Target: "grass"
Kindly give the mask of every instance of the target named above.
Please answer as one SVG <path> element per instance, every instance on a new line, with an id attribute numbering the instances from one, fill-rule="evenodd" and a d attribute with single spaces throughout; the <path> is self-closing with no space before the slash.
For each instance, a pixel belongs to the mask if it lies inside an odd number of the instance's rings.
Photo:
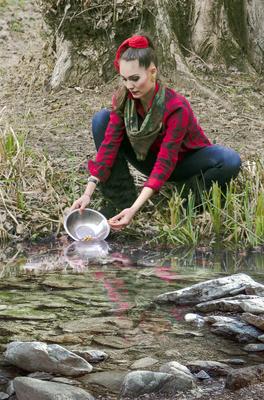
<path id="1" fill-rule="evenodd" d="M 235 181 L 231 181 L 225 193 L 222 192 L 219 186 L 215 183 L 212 187 L 210 193 L 201 192 L 201 204 L 196 208 L 193 194 L 190 191 L 187 202 L 187 208 L 184 204 L 179 193 L 175 191 L 172 193 L 167 205 L 166 212 L 157 210 L 156 215 L 156 221 L 158 225 L 158 232 L 155 239 L 157 242 L 161 241 L 175 245 L 188 245 L 206 244 L 210 245 L 219 244 L 226 247 L 254 248 L 264 245 L 264 166 L 262 161 L 247 163 L 246 164 L 239 176 Z"/>
<path id="2" fill-rule="evenodd" d="M 226 247 L 255 248 L 264 244 L 264 174 L 263 161 L 245 163 L 243 170 L 237 179 L 231 182 L 224 195 L 218 185 L 214 184 L 210 193 L 200 193 L 201 205 L 196 207 L 194 194 L 190 191 L 186 200 L 174 189 L 164 189 L 162 197 L 162 203 L 156 206 L 154 216 L 151 208 L 151 223 L 148 213 L 143 210 L 135 221 L 122 235 L 128 234 L 135 237 L 143 236 L 148 226 L 152 242 L 168 244 L 176 247 L 220 244 Z M 52 163 L 48 155 L 28 147 L 26 135 L 16 133 L 10 128 L 0 133 L 0 241 L 24 239 L 35 239 L 42 236 L 58 235 L 62 227 L 62 222 L 64 211 L 83 190 L 86 183 L 86 172 L 77 171 L 78 160 L 73 157 L 66 157 L 69 161 L 67 166 L 62 169 Z M 100 196 L 95 196 L 95 201 L 90 205 L 97 209 L 101 200 Z"/>

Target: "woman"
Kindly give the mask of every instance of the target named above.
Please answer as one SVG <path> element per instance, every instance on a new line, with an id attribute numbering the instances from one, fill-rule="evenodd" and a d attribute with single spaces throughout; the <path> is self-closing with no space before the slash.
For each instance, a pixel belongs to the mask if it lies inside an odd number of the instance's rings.
<path id="1" fill-rule="evenodd" d="M 119 230 L 127 226 L 137 212 L 154 193 L 158 191 L 166 181 L 179 182 L 186 182 L 195 177 L 202 183 L 204 189 L 208 190 L 214 181 L 223 187 L 233 178 L 237 176 L 241 163 L 239 155 L 233 150 L 222 146 L 212 144 L 199 125 L 187 100 L 183 96 L 171 89 L 163 86 L 157 79 L 157 60 L 152 42 L 147 36 L 138 36 L 134 35 L 122 43 L 117 51 L 114 64 L 123 81 L 123 87 L 113 97 L 113 104 L 112 111 L 102 110 L 94 116 L 92 126 L 94 140 L 98 152 L 95 161 L 88 161 L 88 168 L 91 174 L 84 194 L 74 202 L 71 208 L 83 210 L 89 203 L 96 185 L 100 182 L 100 187 L 103 194 L 109 201 L 108 208 L 103 211 L 109 220 L 109 224 L 113 230 Z M 148 178 L 138 198 L 132 176 L 129 171 L 127 161 Z M 116 209 L 123 210 L 115 216 Z"/>

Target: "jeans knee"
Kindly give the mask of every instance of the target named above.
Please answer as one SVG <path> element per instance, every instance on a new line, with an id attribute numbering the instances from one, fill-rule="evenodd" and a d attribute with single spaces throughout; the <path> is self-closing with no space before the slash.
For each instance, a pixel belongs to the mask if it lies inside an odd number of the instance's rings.
<path id="1" fill-rule="evenodd" d="M 236 177 L 238 174 L 240 170 L 241 166 L 241 160 L 240 156 L 235 150 L 227 148 L 226 147 L 223 156 L 223 166 L 229 173 L 231 177 Z"/>
<path id="2" fill-rule="evenodd" d="M 110 116 L 110 110 L 106 109 L 102 109 L 94 114 L 92 118 L 92 131 L 94 136 L 96 135 L 98 131 L 105 130 L 108 124 Z"/>

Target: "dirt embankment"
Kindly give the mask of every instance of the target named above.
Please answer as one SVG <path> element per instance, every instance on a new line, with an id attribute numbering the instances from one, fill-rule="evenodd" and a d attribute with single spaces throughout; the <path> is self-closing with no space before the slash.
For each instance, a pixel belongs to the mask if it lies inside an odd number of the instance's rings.
<path id="1" fill-rule="evenodd" d="M 52 70 L 52 48 L 44 32 L 44 25 L 36 5 L 33 1 L 24 1 L 12 2 L 8 0 L 0 0 L 0 18 L 1 22 L 0 41 L 1 58 L 0 79 L 1 91 L 0 95 L 1 127 L 9 125 L 17 132 L 27 133 L 29 143 L 47 151 L 51 156 L 56 164 L 62 167 L 67 163 L 71 154 L 79 156 L 80 163 L 89 157 L 94 155 L 94 146 L 91 140 L 90 129 L 91 116 L 102 107 L 106 107 L 110 105 L 112 91 L 116 81 L 98 88 L 95 82 L 91 82 L 90 87 L 66 87 L 56 93 L 50 93 L 44 88 Z M 261 157 L 264 149 L 263 120 L 264 98 L 264 81 L 258 76 L 249 76 L 233 71 L 226 73 L 211 73 L 206 66 L 201 64 L 208 72 L 199 75 L 209 90 L 202 90 L 190 79 L 179 82 L 167 82 L 189 99 L 198 118 L 206 133 L 213 141 L 233 147 L 241 153 L 243 158 Z"/>

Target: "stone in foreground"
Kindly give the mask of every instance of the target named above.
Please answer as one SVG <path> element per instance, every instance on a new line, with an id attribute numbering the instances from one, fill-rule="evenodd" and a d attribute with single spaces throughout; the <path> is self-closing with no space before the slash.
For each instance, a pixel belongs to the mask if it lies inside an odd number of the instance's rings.
<path id="1" fill-rule="evenodd" d="M 237 369 L 232 370 L 227 377 L 226 382 L 226 388 L 230 389 L 231 390 L 237 390 L 243 387 L 255 384 L 264 382 L 264 364 L 254 366 Z"/>
<path id="2" fill-rule="evenodd" d="M 175 291 L 162 294 L 157 297 L 156 301 L 161 303 L 166 302 L 172 302 L 176 304 L 182 304 L 191 305 L 216 299 L 228 296 L 236 295 L 240 293 L 245 293 L 245 289 L 249 287 L 255 287 L 256 282 L 246 274 L 241 273 L 221 278 L 214 279 L 199 283 L 192 286 Z"/>
<path id="3" fill-rule="evenodd" d="M 178 380 L 174 375 L 160 372 L 144 371 L 133 371 L 126 375 L 122 385 L 121 392 L 121 398 L 130 398 L 134 399 L 142 395 L 153 393 L 166 396 L 171 396 L 182 390 L 178 385 Z"/>
<path id="4" fill-rule="evenodd" d="M 21 342 L 17 341 L 9 344 L 4 355 L 6 361 L 13 365 L 30 372 L 40 371 L 70 376 L 77 376 L 88 373 L 92 371 L 92 367 L 88 362 L 77 355 L 56 344 L 48 345 L 42 342 Z"/>
<path id="5" fill-rule="evenodd" d="M 73 386 L 51 382 L 43 381 L 31 378 L 25 377 L 19 377 L 14 379 L 14 384 L 16 395 L 18 400 L 94 400 L 94 397 L 90 394 L 82 389 Z"/>
<path id="6" fill-rule="evenodd" d="M 195 384 L 196 379 L 189 369 L 185 366 L 175 361 L 171 361 L 161 366 L 160 371 L 166 373 L 174 375 L 177 383 L 177 389 L 180 391 L 184 391 L 193 389 L 196 385 Z"/>

